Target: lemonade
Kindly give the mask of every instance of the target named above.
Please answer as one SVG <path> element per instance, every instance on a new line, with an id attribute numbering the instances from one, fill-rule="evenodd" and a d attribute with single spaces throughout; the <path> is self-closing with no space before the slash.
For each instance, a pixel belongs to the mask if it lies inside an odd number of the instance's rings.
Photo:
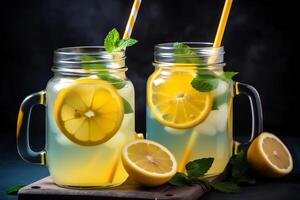
<path id="1" fill-rule="evenodd" d="M 166 44 L 158 45 L 155 50 L 155 72 L 149 77 L 147 85 L 147 138 L 158 142 L 167 147 L 175 155 L 178 165 L 178 171 L 184 172 L 186 163 L 194 159 L 213 157 L 214 161 L 212 166 L 206 176 L 221 174 L 229 161 L 232 154 L 232 112 L 233 82 L 229 79 L 223 78 L 223 49 L 211 48 L 206 43 L 202 48 L 190 47 L 174 48 L 174 44 Z M 192 84 L 196 77 L 203 77 L 203 80 L 209 80 L 211 85 L 203 85 L 201 81 L 202 91 L 198 91 Z M 207 63 L 211 56 L 216 56 L 217 62 L 208 66 Z"/>
<path id="2" fill-rule="evenodd" d="M 29 96 L 22 102 L 19 113 L 17 127 L 17 142 L 18 152 L 24 160 L 43 165 L 47 165 L 52 179 L 57 185 L 68 187 L 108 187 L 122 184 L 129 176 L 123 167 L 121 159 L 121 149 L 125 144 L 138 138 L 135 132 L 134 109 L 134 88 L 132 82 L 126 78 L 125 53 L 121 48 L 116 52 L 108 52 L 104 47 L 90 46 L 86 47 L 76 47 L 62 48 L 55 51 L 54 56 L 54 65 L 52 69 L 54 75 L 48 82 L 46 89 L 42 91 Z M 29 144 L 29 125 L 31 110 L 37 103 L 46 107 L 46 146 L 41 152 L 32 151 Z"/>
<path id="3" fill-rule="evenodd" d="M 135 135 L 134 126 L 134 113 L 124 114 L 124 117 L 121 126 L 114 136 L 105 143 L 93 146 L 82 146 L 74 143 L 67 138 L 58 127 L 55 121 L 53 112 L 54 110 L 54 104 L 60 91 L 64 88 L 71 85 L 78 77 L 69 77 L 65 78 L 61 77 L 55 77 L 47 84 L 47 105 L 48 109 L 47 118 L 47 156 L 47 162 L 51 176 L 56 183 L 60 185 L 67 186 L 106 186 L 117 185 L 125 181 L 128 175 L 124 169 L 120 157 L 121 147 L 126 143 L 134 139 Z M 118 91 L 121 96 L 129 102 L 131 106 L 134 106 L 134 92 L 132 82 L 127 81 L 126 86 L 119 90 Z"/>
<path id="4" fill-rule="evenodd" d="M 231 95 L 228 83 L 222 82 L 216 90 L 212 91 L 216 96 L 223 95 L 225 96 L 226 100 L 222 105 L 220 105 L 218 110 L 212 110 L 203 122 L 191 128 L 182 129 L 178 129 L 165 126 L 156 120 L 148 105 L 147 108 L 147 138 L 151 140 L 158 141 L 169 149 L 175 155 L 180 172 L 184 166 L 180 166 L 184 158 L 184 153 L 187 148 L 189 141 L 193 134 L 195 135 L 191 154 L 189 160 L 193 160 L 201 158 L 214 157 L 214 162 L 207 174 L 209 176 L 218 174 L 222 172 L 226 166 L 232 154 L 232 119 L 231 121 L 232 106 Z"/>

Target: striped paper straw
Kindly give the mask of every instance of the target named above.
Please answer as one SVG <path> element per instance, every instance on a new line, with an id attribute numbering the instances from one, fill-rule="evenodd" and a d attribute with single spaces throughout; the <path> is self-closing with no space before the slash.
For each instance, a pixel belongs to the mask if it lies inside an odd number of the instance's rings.
<path id="1" fill-rule="evenodd" d="M 131 11 L 127 24 L 123 37 L 123 39 L 127 39 L 130 38 L 136 19 L 139 9 L 140 5 L 142 1 L 143 0 L 135 0 L 133 5 Z"/>

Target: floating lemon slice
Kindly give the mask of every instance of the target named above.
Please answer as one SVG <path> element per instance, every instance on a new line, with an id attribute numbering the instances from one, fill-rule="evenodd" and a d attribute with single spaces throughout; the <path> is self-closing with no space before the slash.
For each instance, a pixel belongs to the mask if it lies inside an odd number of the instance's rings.
<path id="1" fill-rule="evenodd" d="M 97 145 L 105 142 L 111 138 L 118 130 L 122 123 L 124 112 L 122 99 L 115 88 L 112 85 L 105 81 L 97 79 L 85 78 L 76 80 L 71 86 L 63 89 L 58 95 L 54 107 L 54 115 L 56 123 L 64 135 L 73 142 L 80 145 L 89 146 Z"/>
<path id="2" fill-rule="evenodd" d="M 196 90 L 192 87 L 191 83 L 196 73 L 182 70 L 176 71 L 171 73 L 167 72 L 158 71 L 152 74 L 148 81 L 147 88 L 147 96 L 148 104 L 152 113 L 157 120 L 162 124 L 169 127 L 173 128 L 184 129 L 193 127 L 205 120 L 211 110 L 212 106 L 213 97 L 210 92 L 200 92 Z"/>
<path id="3" fill-rule="evenodd" d="M 249 148 L 247 154 L 247 158 L 252 167 L 258 171 L 261 174 L 268 177 L 280 177 L 286 175 L 292 171 L 293 167 L 293 162 L 291 154 L 287 148 L 279 138 L 274 135 L 270 133 L 264 132 L 257 137 L 252 143 Z"/>
<path id="4" fill-rule="evenodd" d="M 168 149 L 161 145 L 155 142 L 148 140 L 135 140 L 125 145 L 122 151 L 122 159 L 124 167 L 132 179 L 133 179 L 137 182 L 147 186 L 155 186 L 163 184 L 169 181 L 173 177 L 176 172 L 177 167 L 176 160 L 172 153 Z"/>

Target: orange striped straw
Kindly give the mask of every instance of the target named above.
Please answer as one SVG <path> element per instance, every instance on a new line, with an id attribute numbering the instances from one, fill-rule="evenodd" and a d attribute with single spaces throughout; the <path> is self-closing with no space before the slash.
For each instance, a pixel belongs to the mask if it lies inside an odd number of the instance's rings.
<path id="1" fill-rule="evenodd" d="M 143 0 L 135 0 L 133 5 L 131 11 L 127 24 L 125 31 L 123 35 L 123 39 L 127 39 L 130 38 L 136 19 L 139 9 L 140 5 L 142 1 Z"/>
<path id="2" fill-rule="evenodd" d="M 221 45 L 222 40 L 226 26 L 228 19 L 228 18 L 230 11 L 233 0 L 226 0 L 224 6 L 221 17 L 218 28 L 217 33 L 215 37 L 214 43 L 213 46 L 215 48 L 220 47 Z"/>

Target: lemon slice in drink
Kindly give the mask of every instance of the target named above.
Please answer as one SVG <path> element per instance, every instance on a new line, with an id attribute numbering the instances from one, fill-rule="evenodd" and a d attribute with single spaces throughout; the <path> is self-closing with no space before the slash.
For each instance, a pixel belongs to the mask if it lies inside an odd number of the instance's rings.
<path id="1" fill-rule="evenodd" d="M 115 88 L 109 83 L 103 80 L 88 78 L 77 79 L 72 85 L 63 89 L 58 95 L 54 107 L 54 115 L 56 123 L 64 135 L 73 142 L 79 145 L 88 146 L 98 145 L 105 142 L 115 135 L 122 123 L 124 112 L 122 99 Z"/>
<path id="2" fill-rule="evenodd" d="M 248 161 L 252 167 L 258 171 L 261 175 L 269 177 L 280 177 L 286 175 L 292 171 L 293 167 L 293 162 L 291 154 L 287 148 L 280 139 L 273 134 L 265 132 L 259 135 L 252 143 L 249 148 L 247 153 L 247 157 Z"/>
<path id="3" fill-rule="evenodd" d="M 177 168 L 176 160 L 172 153 L 165 147 L 155 142 L 149 140 L 145 140 L 137 140 L 127 143 L 124 147 L 122 151 L 122 160 L 124 167 L 128 173 L 131 178 L 137 182 L 143 185 L 150 186 L 155 186 L 163 184 L 169 181 L 173 177 L 176 172 Z"/>
<path id="4" fill-rule="evenodd" d="M 158 71 L 152 74 L 148 81 L 147 88 L 147 96 L 148 104 L 150 108 L 151 112 L 158 121 L 162 124 L 171 128 L 184 129 L 193 127 L 205 120 L 211 110 L 212 106 L 213 97 L 211 92 L 200 92 L 192 87 L 191 83 L 196 73 L 189 70 L 179 70 L 171 73 Z"/>

